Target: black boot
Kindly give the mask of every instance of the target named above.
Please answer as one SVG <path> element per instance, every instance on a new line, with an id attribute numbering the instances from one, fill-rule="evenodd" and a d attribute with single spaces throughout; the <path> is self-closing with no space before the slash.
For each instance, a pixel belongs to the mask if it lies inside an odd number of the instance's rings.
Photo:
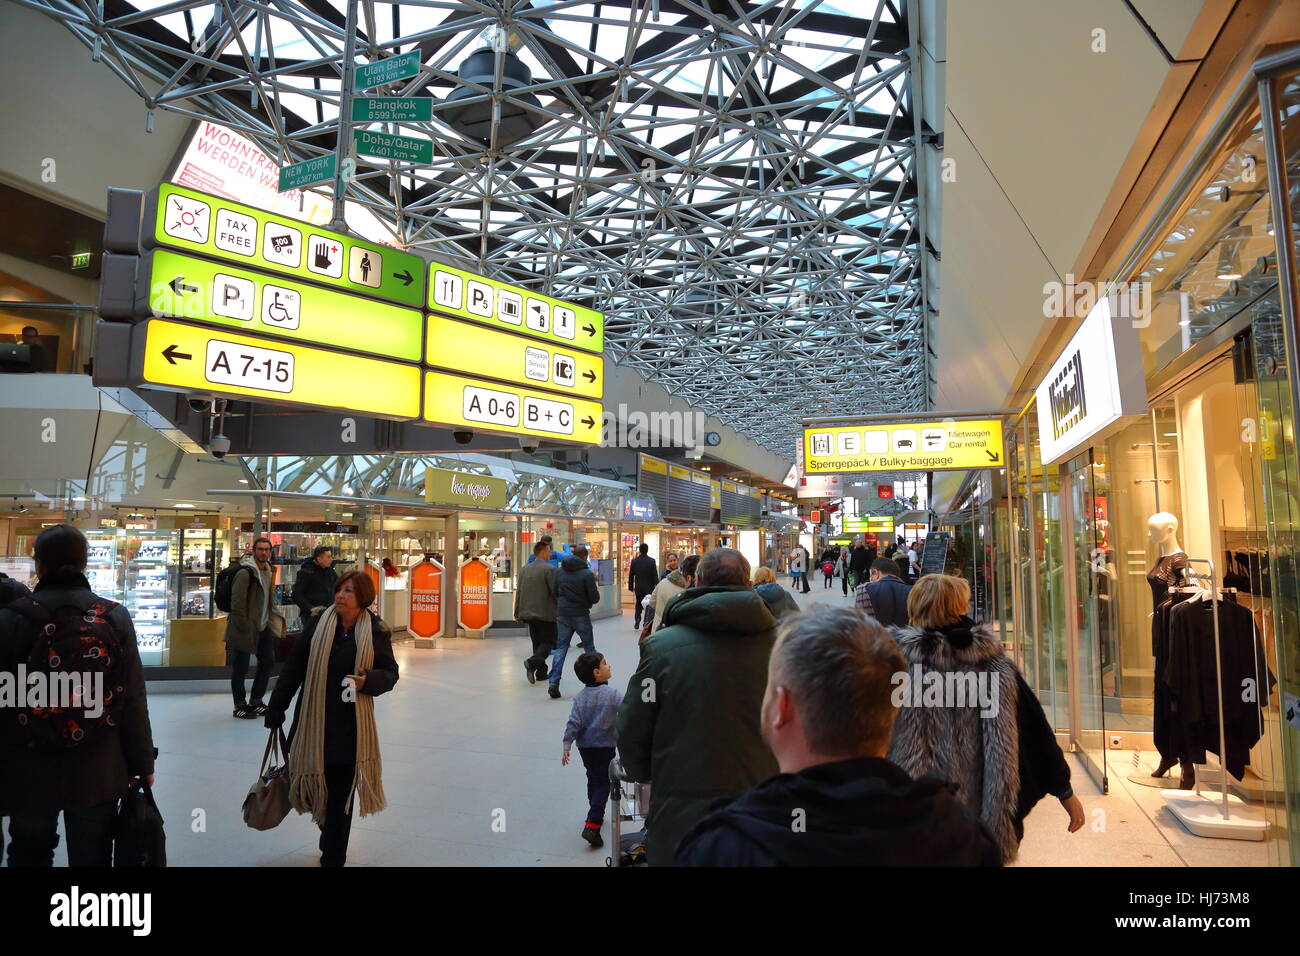
<path id="1" fill-rule="evenodd" d="M 1195 787 L 1195 772 L 1194 765 L 1189 761 L 1181 761 L 1181 777 L 1179 785 L 1179 789 L 1190 790 Z"/>
<path id="2" fill-rule="evenodd" d="M 1151 775 L 1154 778 L 1164 777 L 1172 767 L 1178 763 L 1177 758 L 1162 756 L 1159 765 Z"/>

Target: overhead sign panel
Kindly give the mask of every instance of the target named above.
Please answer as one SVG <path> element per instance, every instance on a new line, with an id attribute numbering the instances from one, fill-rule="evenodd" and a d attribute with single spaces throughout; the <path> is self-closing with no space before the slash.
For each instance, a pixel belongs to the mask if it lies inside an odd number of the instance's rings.
<path id="1" fill-rule="evenodd" d="M 511 386 L 440 372 L 427 372 L 425 376 L 424 417 L 429 422 L 453 427 L 596 444 L 601 440 L 603 410 L 600 403 L 578 398 L 568 399 L 527 388 Z"/>
<path id="2" fill-rule="evenodd" d="M 558 348 L 491 329 L 454 320 L 435 314 L 429 314 L 426 332 L 426 364 L 456 372 L 471 371 L 475 375 L 572 395 L 598 399 L 603 396 L 604 364 L 602 357 L 575 350 Z"/>
<path id="3" fill-rule="evenodd" d="M 352 101 L 352 122 L 431 122 L 433 100 L 428 96 L 421 97 L 354 97 Z"/>
<path id="4" fill-rule="evenodd" d="M 388 134 L 380 132 L 360 129 L 353 129 L 353 136 L 357 153 L 378 159 L 411 162 L 427 165 L 433 162 L 433 143 L 427 140 Z"/>
<path id="5" fill-rule="evenodd" d="M 422 356 L 423 314 L 419 311 L 255 272 L 159 248 L 143 257 L 136 288 L 137 315 L 174 317 L 244 329 L 250 332 L 419 362 Z"/>
<path id="6" fill-rule="evenodd" d="M 1060 461 L 1119 418 L 1133 414 L 1144 414 L 1148 409 L 1140 345 L 1132 321 L 1112 322 L 1111 298 L 1103 298 L 1097 302 L 1036 391 L 1041 459 L 1045 465 Z"/>
<path id="7" fill-rule="evenodd" d="M 182 391 L 249 397 L 269 402 L 348 410 L 394 419 L 417 419 L 420 414 L 420 367 L 341 353 L 154 318 L 135 328 L 133 335 L 132 376 L 142 384 Z"/>
<path id="8" fill-rule="evenodd" d="M 419 308 L 424 302 L 424 260 L 412 254 L 326 230 L 319 227 L 172 184 L 164 184 L 146 197 L 144 245 L 171 247 L 339 288 L 357 294 L 380 298 Z"/>
<path id="9" fill-rule="evenodd" d="M 412 50 L 403 54 L 389 57 L 356 68 L 354 74 L 354 90 L 365 90 L 377 86 L 384 85 L 412 77 L 419 73 L 421 64 L 419 50 Z"/>
<path id="10" fill-rule="evenodd" d="M 603 351 L 604 315 L 600 312 L 438 263 L 430 263 L 427 307 L 431 310 L 565 346 L 598 353 Z"/>
<path id="11" fill-rule="evenodd" d="M 956 421 L 948 420 L 845 426 L 813 426 L 804 428 L 803 439 L 804 470 L 809 474 L 885 471 L 924 471 L 959 470 L 1001 466 L 1003 462 L 1003 438 L 1001 420 Z"/>
<path id="12" fill-rule="evenodd" d="M 278 192 L 285 192 L 333 181 L 336 176 L 337 153 L 331 153 L 315 157 L 279 169 Z"/>

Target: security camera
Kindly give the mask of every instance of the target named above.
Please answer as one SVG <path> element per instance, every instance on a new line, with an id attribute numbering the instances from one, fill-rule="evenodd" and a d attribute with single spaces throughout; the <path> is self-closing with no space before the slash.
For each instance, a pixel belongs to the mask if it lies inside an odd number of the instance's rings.
<path id="1" fill-rule="evenodd" d="M 540 440 L 536 438 L 526 437 L 519 437 L 518 442 L 521 450 L 529 454 L 536 453 L 540 446 Z"/>
<path id="2" fill-rule="evenodd" d="M 467 445 L 473 440 L 474 436 L 473 431 L 463 430 L 457 430 L 452 432 L 452 436 L 456 443 L 462 445 Z"/>
<path id="3" fill-rule="evenodd" d="M 209 449 L 214 458 L 219 459 L 223 459 L 229 452 L 231 448 L 231 440 L 226 436 L 222 434 L 218 434 L 211 438 Z"/>
<path id="4" fill-rule="evenodd" d="M 195 394 L 188 397 L 188 404 L 191 410 L 199 413 L 204 412 L 209 410 L 214 400 L 212 395 Z"/>

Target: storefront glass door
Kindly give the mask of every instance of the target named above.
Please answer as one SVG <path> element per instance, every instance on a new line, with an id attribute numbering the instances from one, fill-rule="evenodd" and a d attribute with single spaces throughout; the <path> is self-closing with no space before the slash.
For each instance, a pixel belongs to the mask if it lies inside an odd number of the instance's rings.
<path id="1" fill-rule="evenodd" d="M 1105 793 L 1107 787 L 1105 717 L 1103 699 L 1103 674 L 1107 663 L 1102 659 L 1103 635 L 1115 627 L 1113 616 L 1108 613 L 1110 590 L 1102 537 L 1104 508 L 1098 507 L 1108 494 L 1108 486 L 1097 487 L 1096 473 L 1105 474 L 1103 463 L 1095 463 L 1090 452 L 1075 459 L 1068 464 L 1065 482 L 1068 488 L 1072 531 L 1072 583 L 1075 623 L 1074 636 L 1076 665 L 1077 717 L 1072 726 L 1072 735 L 1089 773 Z"/>

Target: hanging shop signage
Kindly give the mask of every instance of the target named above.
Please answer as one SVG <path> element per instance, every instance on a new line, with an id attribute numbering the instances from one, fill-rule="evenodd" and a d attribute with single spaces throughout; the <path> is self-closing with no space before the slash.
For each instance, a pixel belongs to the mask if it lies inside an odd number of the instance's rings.
<path id="1" fill-rule="evenodd" d="M 635 496 L 628 495 L 623 497 L 622 510 L 623 519 L 629 520 L 650 521 L 655 518 L 655 503 L 653 498 L 639 495 Z"/>
<path id="2" fill-rule="evenodd" d="M 480 631 L 488 628 L 492 621 L 490 604 L 491 600 L 491 589 L 492 569 L 488 563 L 480 558 L 470 558 L 460 564 L 459 627 L 471 631 Z"/>
<path id="3" fill-rule="evenodd" d="M 281 343 L 159 319 L 152 319 L 131 327 L 130 379 L 167 390 L 252 398 L 273 403 L 358 411 L 384 418 L 414 420 L 420 415 L 420 367 L 288 343 Z"/>
<path id="4" fill-rule="evenodd" d="M 1064 459 L 1114 422 L 1126 415 L 1143 414 L 1148 410 L 1141 349 L 1136 330 L 1130 320 L 1113 321 L 1112 300 L 1108 297 L 1098 301 L 1037 389 L 1036 394 L 1041 460 L 1045 466 Z"/>
<path id="5" fill-rule="evenodd" d="M 393 160 L 428 165 L 433 162 L 433 142 L 426 140 L 369 130 L 353 129 L 353 138 L 357 154 L 365 156 L 374 157 L 381 160 Z"/>
<path id="6" fill-rule="evenodd" d="M 443 504 L 483 510 L 503 510 L 507 507 L 508 495 L 508 482 L 504 479 L 488 475 L 472 474 L 437 468 L 426 468 L 424 482 L 426 503 Z"/>
<path id="7" fill-rule="evenodd" d="M 144 240 L 147 247 L 171 247 L 325 285 L 418 308 L 424 303 L 424 260 L 412 254 L 348 236 L 172 184 L 163 184 L 146 195 Z"/>
<path id="8" fill-rule="evenodd" d="M 808 474 L 847 473 L 873 471 L 924 471 L 961 470 L 1001 466 L 1004 462 L 1002 424 L 1000 420 L 957 421 L 946 420 L 846 426 L 813 426 L 804 428 L 803 439 L 804 468 Z"/>
<path id="9" fill-rule="evenodd" d="M 404 54 L 388 57 L 371 63 L 356 67 L 354 73 L 354 89 L 360 91 L 410 78 L 420 73 L 421 61 L 419 50 L 412 50 Z"/>
<path id="10" fill-rule="evenodd" d="M 559 348 L 493 329 L 431 314 L 426 328 L 427 364 L 456 372 L 471 371 L 477 376 L 530 386 L 563 394 L 598 399 L 603 396 L 604 364 L 603 357 L 573 349 Z"/>
<path id="11" fill-rule="evenodd" d="M 438 372 L 428 372 L 425 377 L 424 418 L 431 423 L 477 430 L 563 439 L 589 444 L 599 444 L 602 434 L 603 408 L 600 403 L 581 399 L 564 400 L 551 394 Z"/>
<path id="12" fill-rule="evenodd" d="M 894 499 L 894 487 L 891 485 L 877 485 L 877 497 L 880 499 Z"/>
<path id="13" fill-rule="evenodd" d="M 410 593 L 409 629 L 419 637 L 427 639 L 437 636 L 442 630 L 443 566 L 433 559 L 426 558 L 409 569 Z"/>
<path id="14" fill-rule="evenodd" d="M 597 353 L 603 352 L 604 315 L 600 312 L 438 263 L 429 263 L 427 306 L 430 310 L 560 345 Z"/>
<path id="15" fill-rule="evenodd" d="M 843 518 L 843 533 L 860 533 L 889 534 L 894 532 L 894 518 L 890 516 L 855 516 Z"/>
<path id="16" fill-rule="evenodd" d="M 797 492 L 797 497 L 801 499 L 839 497 L 843 494 L 842 479 L 839 474 L 821 475 L 810 476 L 801 474 L 798 481 Z"/>
<path id="17" fill-rule="evenodd" d="M 134 315 L 173 317 L 243 329 L 252 332 L 417 362 L 421 360 L 424 319 L 420 311 L 239 268 L 159 248 L 143 256 L 137 277 Z"/>
<path id="18" fill-rule="evenodd" d="M 329 153 L 280 168 L 278 175 L 278 191 L 283 193 L 333 181 L 336 177 L 337 153 Z"/>

